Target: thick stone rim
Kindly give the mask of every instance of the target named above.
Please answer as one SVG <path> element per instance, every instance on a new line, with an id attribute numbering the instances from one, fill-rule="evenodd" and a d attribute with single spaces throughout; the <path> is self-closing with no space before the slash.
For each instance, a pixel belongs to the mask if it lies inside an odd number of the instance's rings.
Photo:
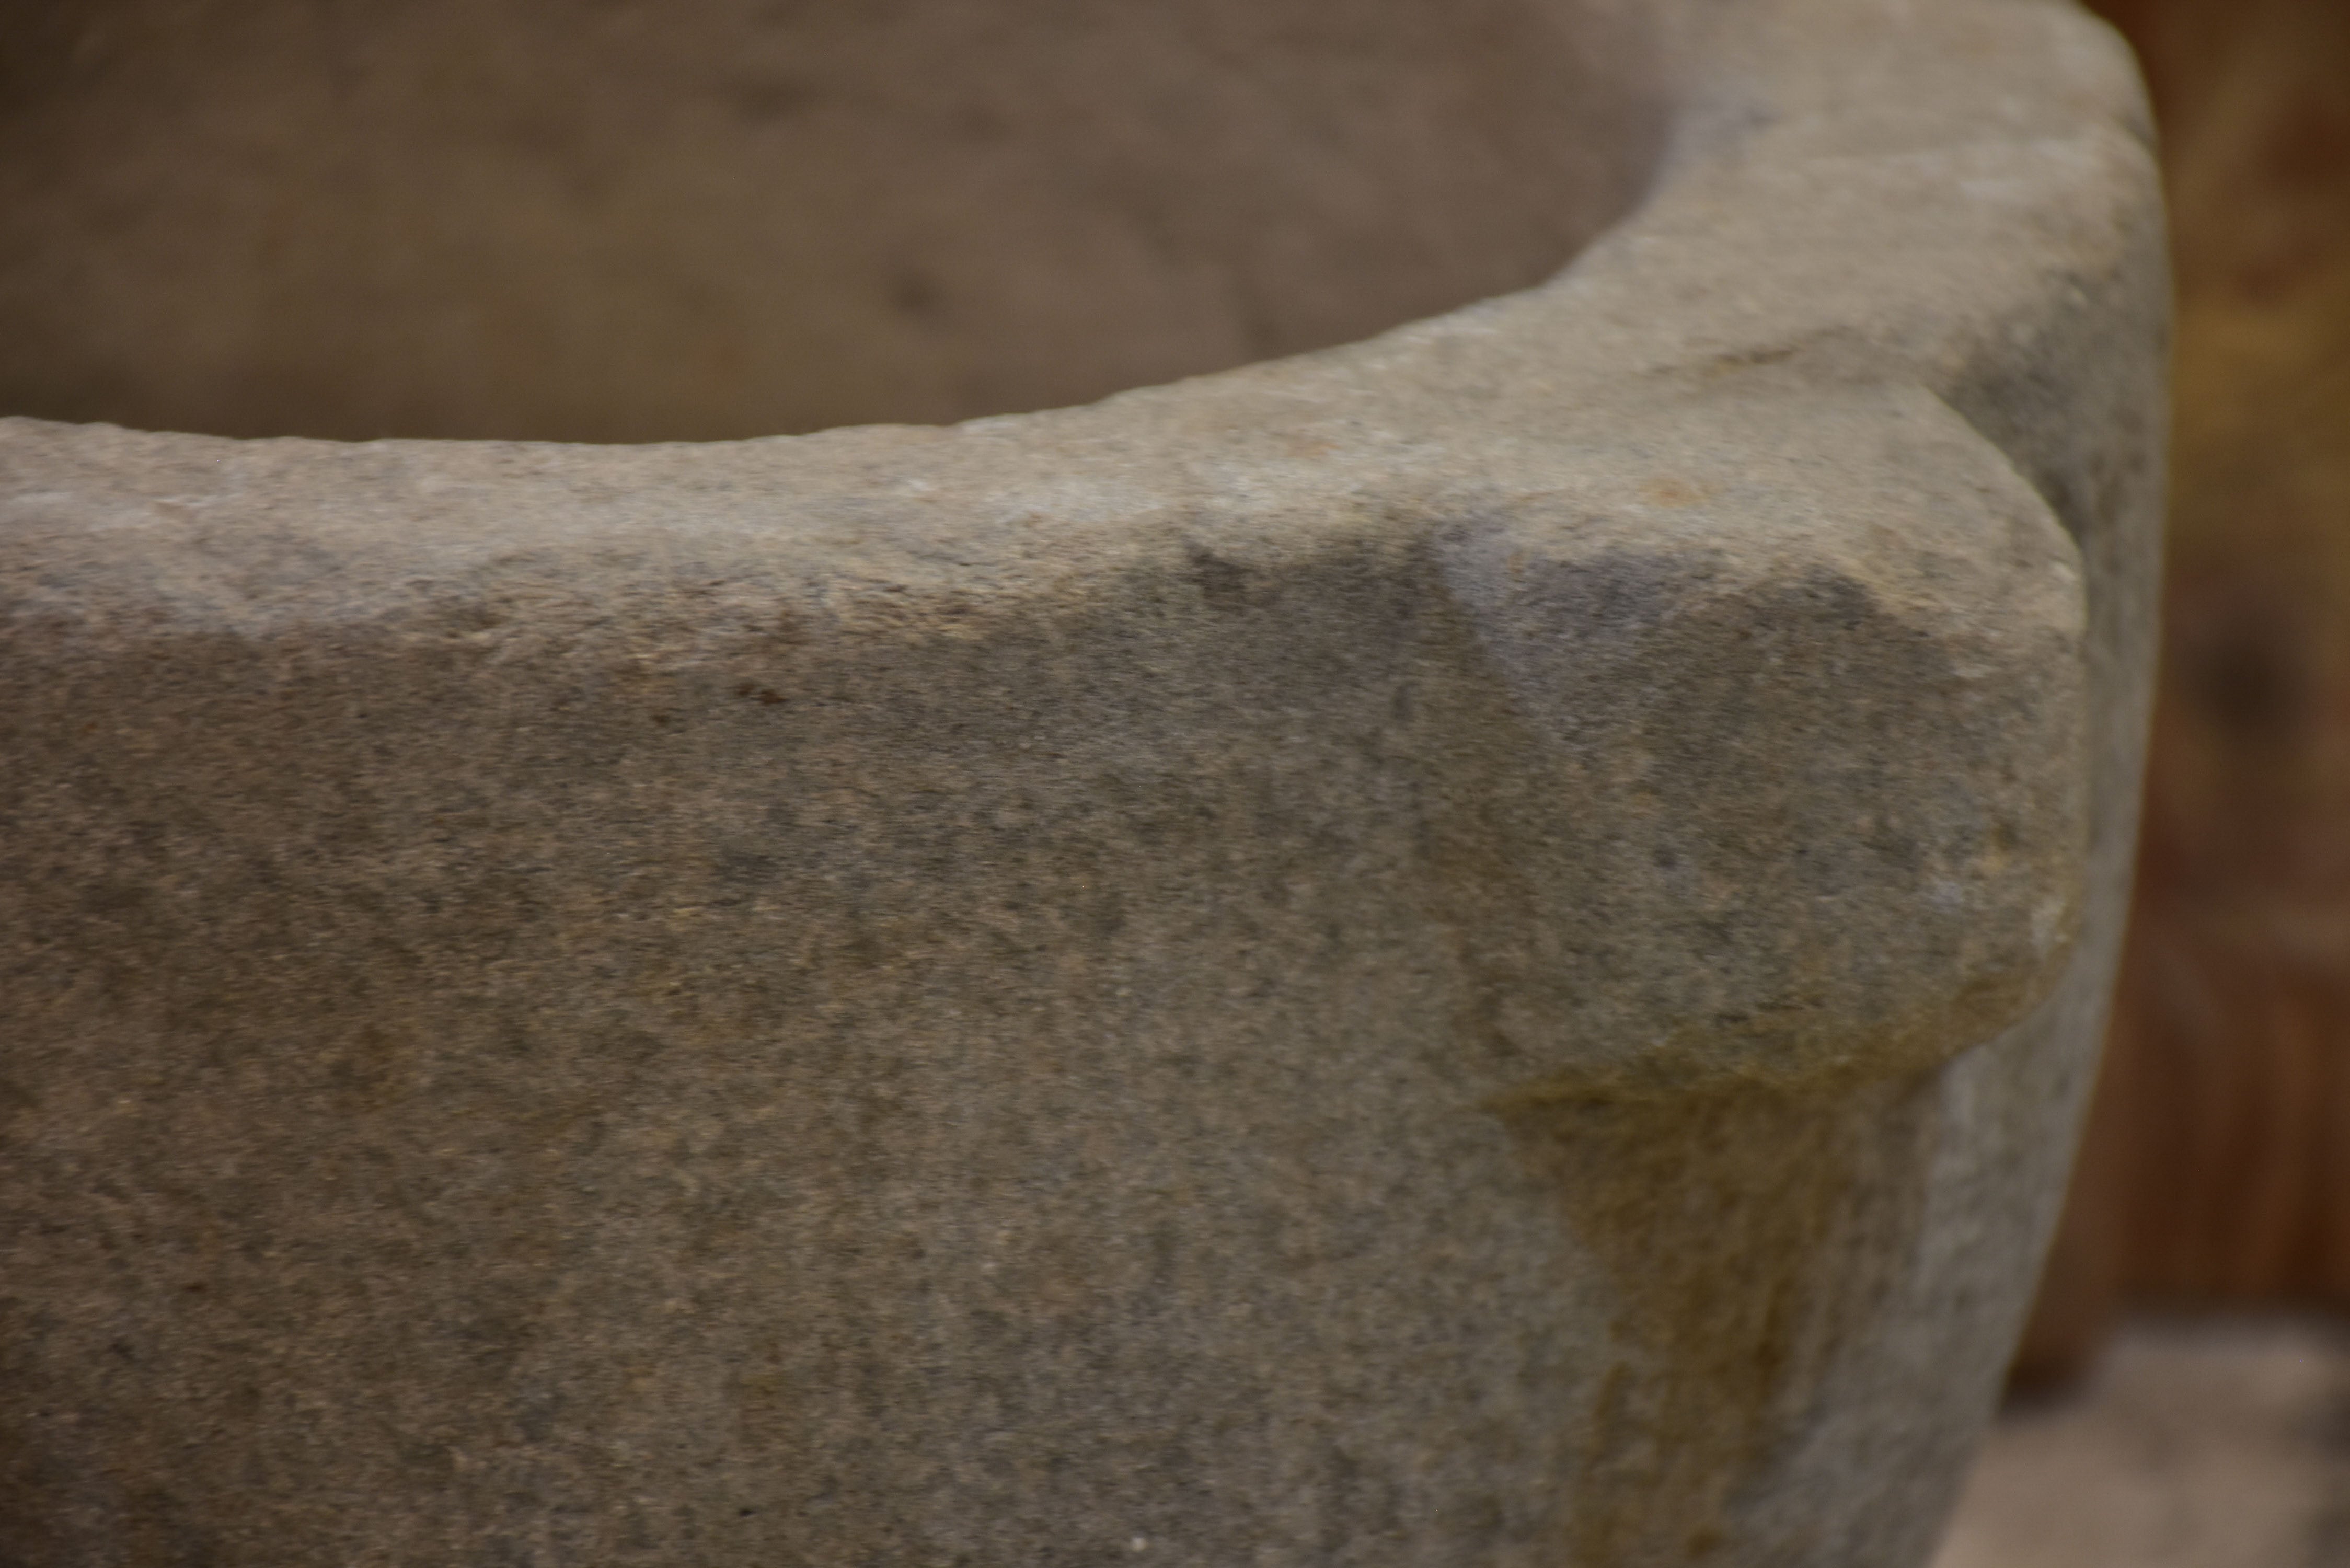
<path id="1" fill-rule="evenodd" d="M 2127 851 L 2150 603 L 2147 558 L 2064 436 L 2079 409 L 2116 407 L 2158 343 L 2159 214 L 2145 109 L 2123 47 L 2070 8 L 2012 0 L 1916 8 L 1889 0 L 1791 0 L 1731 13 L 1664 12 L 1675 108 L 1667 159 L 1651 196 L 1550 282 L 1341 348 L 1117 395 L 1096 404 L 932 427 L 866 427 L 743 441 L 602 448 L 512 442 L 254 441 L 0 421 L 13 615 L 69 642 L 135 622 L 256 633 L 294 625 L 393 621 L 456 601 L 530 602 L 548 638 L 631 617 L 641 658 L 686 659 L 785 598 L 835 636 L 880 637 L 941 610 L 972 627 L 1049 616 L 1138 573 L 1274 572 L 1329 548 L 1425 554 L 1456 593 L 1487 592 L 1482 636 L 1541 608 L 1471 585 L 1493 559 L 1534 559 L 1570 572 L 1609 550 L 1682 562 L 1721 594 L 1802 575 L 1863 586 L 1923 638 L 1959 637 L 1997 669 L 1988 683 L 2046 746 L 2009 865 L 1904 881 L 1866 909 L 1754 911 L 1753 927 L 1795 922 L 1790 948 L 1819 953 L 1753 996 L 1710 996 L 1683 1026 L 1595 1049 L 1621 1022 L 1548 997 L 1526 1003 L 1570 1014 L 1537 1094 L 1647 1094 L 1725 1077 L 1783 1082 L 1908 1070 L 1948 1056 L 2024 1016 L 2064 972 L 2085 901 L 2118 888 Z M 2076 563 L 1985 564 L 1982 531 L 2062 524 Z M 1982 763 L 1919 731 L 1901 776 L 1919 787 Z M 625 563 L 641 603 L 588 603 L 576 573 Z M 1927 934 L 1872 954 L 1851 931 L 1888 917 Z M 1659 961 L 1659 994 L 1707 971 L 1697 949 Z M 1888 500 L 1887 473 L 1920 461 L 1916 489 Z M 1645 482 L 1593 488 L 1592 471 L 1644 471 Z M 672 590 L 702 583 L 691 618 Z"/>

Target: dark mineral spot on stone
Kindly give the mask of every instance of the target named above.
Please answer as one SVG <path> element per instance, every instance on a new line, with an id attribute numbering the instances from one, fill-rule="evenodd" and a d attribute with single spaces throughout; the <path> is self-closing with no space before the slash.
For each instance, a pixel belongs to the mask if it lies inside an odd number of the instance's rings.
<path id="1" fill-rule="evenodd" d="M 1245 567 L 1223 558 L 1203 547 L 1193 545 L 1187 552 L 1192 580 L 1209 607 L 1219 611 L 1236 612 L 1250 608 L 1250 573 Z"/>

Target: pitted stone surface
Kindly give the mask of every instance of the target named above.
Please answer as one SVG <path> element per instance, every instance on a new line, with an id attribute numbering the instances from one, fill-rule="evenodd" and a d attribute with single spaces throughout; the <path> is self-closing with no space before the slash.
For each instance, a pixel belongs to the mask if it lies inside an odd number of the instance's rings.
<path id="1" fill-rule="evenodd" d="M 0 589 L 5 589 L 0 1106 L 0 1552 L 30 1562 L 847 1563 L 1896 1564 L 1922 1559 L 1984 1417 L 2051 1219 L 2111 973 L 2142 734 L 2165 319 L 2158 210 L 2126 60 L 2094 23 L 2039 3 L 1521 8 L 1573 40 L 1649 39 L 1602 194 L 1648 179 L 1651 99 L 1669 150 L 1637 212 L 1577 193 L 1599 234 L 1555 280 L 1348 345 L 1039 414 L 706 444 L 247 441 L 0 421 Z"/>

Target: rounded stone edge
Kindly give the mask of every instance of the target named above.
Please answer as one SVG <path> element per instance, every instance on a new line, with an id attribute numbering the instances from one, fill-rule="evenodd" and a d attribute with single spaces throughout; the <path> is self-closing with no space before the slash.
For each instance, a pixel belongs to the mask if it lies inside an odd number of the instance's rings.
<path id="1" fill-rule="evenodd" d="M 567 625 L 637 613 L 607 587 L 696 575 L 744 587 L 715 618 L 756 618 L 793 596 L 838 637 L 897 637 L 951 602 L 972 625 L 1089 601 L 1107 582 L 1196 569 L 1196 550 L 1288 558 L 1363 536 L 1400 547 L 1445 517 L 1465 473 L 1523 489 L 1625 439 L 1611 410 L 1670 419 L 1736 386 L 1789 410 L 1933 389 L 1967 412 L 1970 390 L 2036 374 L 2034 327 L 2068 311 L 2110 325 L 2145 316 L 2147 284 L 2123 276 L 2157 205 L 2136 86 L 2096 25 L 2061 6 L 1989 0 L 1923 13 L 1876 0 L 1787 0 L 1687 31 L 1682 144 L 1653 198 L 1552 284 L 1328 352 L 1121 395 L 1090 406 L 926 430 L 879 427 L 747 442 L 612 450 L 500 443 L 245 441 L 2 421 L 15 620 L 103 642 L 163 620 L 237 625 L 383 618 L 417 604 L 527 590 L 560 637 Z M 1836 1027 L 1783 1035 L 1783 1071 L 1673 1028 L 1662 1083 L 1718 1072 L 1769 1077 L 1932 1061 L 2022 1016 L 2044 988 L 2045 967 L 2002 961 L 1988 991 L 1963 964 L 1946 979 L 1991 1002 L 1913 1028 L 1872 1004 Z M 1997 898 L 2005 933 L 2046 932 L 2052 898 L 2077 919 L 2079 867 L 2056 855 L 2033 897 Z M 1894 563 L 1846 548 L 1776 562 L 1792 577 L 1856 580 Z M 2116 660 L 2099 613 L 2115 553 L 2085 538 L 2092 673 Z M 644 639 L 649 659 L 685 658 L 714 634 L 663 610 Z M 1621 547 L 1589 527 L 1550 541 L 1556 564 Z M 1868 242 L 1841 276 L 1804 236 L 1851 243 L 1856 213 Z M 1752 69 L 1731 94 L 1708 82 L 1705 61 L 1739 48 Z M 2012 615 L 1996 597 L 1952 612 L 1981 630 Z M 1924 172 L 1955 179 L 1980 206 L 1960 210 Z M 2076 537 L 2101 523 L 2048 496 Z M 2076 415 L 2061 383 L 2045 394 L 2054 419 Z M 1609 1057 L 1586 1044 L 1562 1085 Z M 2093 678 L 2092 707 L 2128 703 Z M 1871 110 L 1853 108 L 1854 76 L 1866 76 Z M 2015 463 L 2047 495 L 2046 462 Z M 1787 450 L 1835 451 L 1793 433 Z M 1984 68 L 1985 46 L 2013 73 Z"/>

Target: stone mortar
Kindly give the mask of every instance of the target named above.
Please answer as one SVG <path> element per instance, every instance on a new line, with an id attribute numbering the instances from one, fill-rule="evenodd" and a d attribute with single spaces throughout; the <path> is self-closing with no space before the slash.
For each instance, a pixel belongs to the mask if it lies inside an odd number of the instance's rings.
<path id="1" fill-rule="evenodd" d="M 0 410 L 1 507 L 0 1562 L 46 1564 L 1705 1565 L 1891 1568 L 1924 1558 L 1991 1405 L 2058 1199 L 2119 937 L 2149 670 L 2167 297 L 2147 124 L 2126 55 L 2098 24 L 2040 0 L 1331 0 L 803 6 L 65 3 L 18 18 L 0 122 Z"/>

